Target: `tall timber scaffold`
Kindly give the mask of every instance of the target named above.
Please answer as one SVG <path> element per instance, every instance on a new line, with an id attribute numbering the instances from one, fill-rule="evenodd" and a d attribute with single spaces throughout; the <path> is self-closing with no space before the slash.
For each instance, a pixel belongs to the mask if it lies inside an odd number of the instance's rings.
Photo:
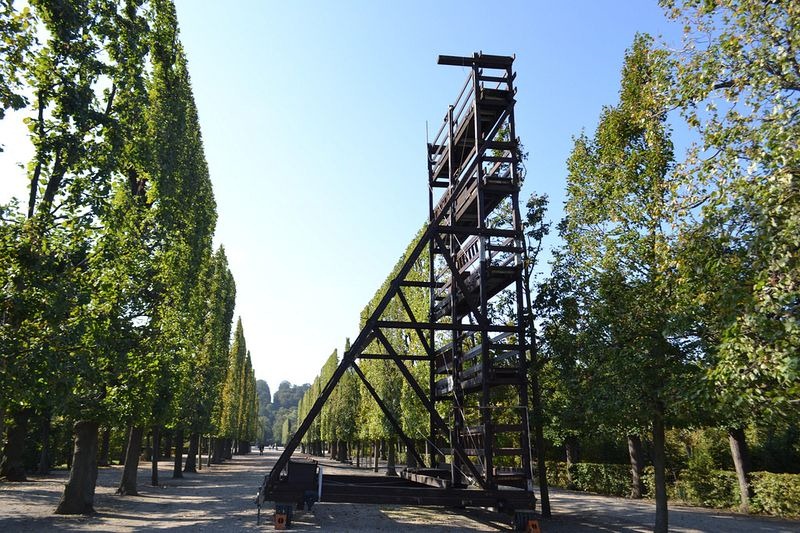
<path id="1" fill-rule="evenodd" d="M 519 148 L 514 119 L 515 95 L 513 57 L 477 53 L 470 57 L 439 56 L 439 64 L 469 68 L 469 75 L 428 148 L 429 220 L 418 241 L 410 250 L 379 302 L 263 483 L 257 499 L 259 510 L 264 501 L 301 503 L 314 490 L 323 501 L 485 506 L 517 511 L 534 508 L 528 416 L 528 374 L 523 277 L 525 244 L 519 205 L 521 181 Z M 363 476 L 320 475 L 313 465 L 289 459 L 346 371 L 356 372 L 383 412 L 418 467 L 403 470 L 399 478 L 376 485 Z M 358 363 L 370 359 L 393 360 L 428 415 L 429 427 L 415 428 L 418 435 L 424 435 L 424 450 L 417 435 L 409 436 L 368 380 Z M 426 312 L 414 311 L 407 295 L 414 291 L 423 293 L 429 304 Z M 387 319 L 384 315 L 389 305 L 405 310 L 406 320 Z M 420 382 L 410 365 L 428 365 L 428 383 Z M 416 353 L 410 352 L 409 343 L 396 340 L 416 336 Z"/>

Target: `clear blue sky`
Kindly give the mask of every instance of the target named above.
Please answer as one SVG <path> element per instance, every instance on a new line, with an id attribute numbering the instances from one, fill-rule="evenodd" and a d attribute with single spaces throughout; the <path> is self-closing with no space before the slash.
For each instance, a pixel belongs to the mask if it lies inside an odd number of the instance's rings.
<path id="1" fill-rule="evenodd" d="M 436 66 L 437 54 L 468 55 L 477 52 L 517 56 L 517 132 L 530 155 L 523 198 L 535 190 L 551 197 L 550 219 L 560 219 L 567 160 L 574 134 L 594 131 L 602 105 L 616 103 L 622 57 L 637 31 L 663 35 L 667 42 L 677 46 L 681 27 L 667 20 L 655 0 L 514 1 L 294 2 L 177 0 L 181 38 L 186 51 L 219 213 L 215 242 L 224 244 L 237 284 L 237 315 L 241 315 L 257 378 L 266 380 L 273 392 L 284 378 L 296 384 L 312 380 L 331 351 L 358 334 L 358 316 L 427 216 L 425 127 L 435 133 L 468 72 L 461 68 Z M 25 180 L 12 174 L 14 162 L 28 152 L 9 137 L 10 123 L 0 133 L 9 150 L 0 156 L 0 202 L 17 192 Z"/>

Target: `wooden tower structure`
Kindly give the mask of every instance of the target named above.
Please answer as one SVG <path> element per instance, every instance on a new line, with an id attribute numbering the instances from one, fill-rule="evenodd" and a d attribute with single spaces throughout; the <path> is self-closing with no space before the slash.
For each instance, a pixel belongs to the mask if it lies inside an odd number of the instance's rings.
<path id="1" fill-rule="evenodd" d="M 478 54 L 468 57 L 439 56 L 439 64 L 469 68 L 469 75 L 428 149 L 429 221 L 397 270 L 385 293 L 365 321 L 364 326 L 264 482 L 257 498 L 259 508 L 264 501 L 301 502 L 310 490 L 319 491 L 323 501 L 489 506 L 513 510 L 534 508 L 527 404 L 528 373 L 523 282 L 525 244 L 518 199 L 521 184 L 519 144 L 515 134 L 513 57 Z M 363 476 L 308 475 L 308 466 L 289 459 L 343 374 L 348 371 L 356 372 L 419 467 L 405 469 L 399 479 L 371 487 Z M 426 449 L 418 449 L 420 440 L 407 435 L 358 366 L 363 359 L 393 360 L 428 414 L 430 425 L 416 432 L 425 436 Z M 429 306 L 420 317 L 407 298 L 409 291 L 423 291 Z M 390 304 L 406 310 L 407 320 L 385 320 L 384 313 Z M 427 383 L 421 382 L 409 365 L 428 365 Z M 417 353 L 410 353 L 408 342 L 397 342 L 397 338 L 416 338 Z M 427 270 L 420 277 L 420 264 Z"/>

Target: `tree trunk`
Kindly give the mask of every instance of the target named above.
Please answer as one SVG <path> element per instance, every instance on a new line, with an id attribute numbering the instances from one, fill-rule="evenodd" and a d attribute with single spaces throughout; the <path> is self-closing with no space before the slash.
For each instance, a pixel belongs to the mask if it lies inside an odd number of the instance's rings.
<path id="1" fill-rule="evenodd" d="M 221 464 L 224 458 L 224 451 L 225 443 L 223 438 L 216 437 L 211 440 L 211 453 L 209 457 L 209 467 L 212 463 L 215 464 Z"/>
<path id="2" fill-rule="evenodd" d="M 752 496 L 752 489 L 748 478 L 751 469 L 747 444 L 743 428 L 734 428 L 728 430 L 730 449 L 736 472 L 740 493 L 740 511 L 744 513 L 749 513 L 749 503 Z"/>
<path id="3" fill-rule="evenodd" d="M 174 434 L 174 445 L 175 449 L 174 462 L 173 478 L 182 478 L 183 448 L 183 429 L 177 429 Z"/>
<path id="4" fill-rule="evenodd" d="M 573 489 L 575 488 L 575 481 L 573 478 L 573 465 L 577 464 L 580 460 L 579 442 L 577 437 L 573 435 L 566 437 L 564 444 L 566 457 L 567 469 L 568 488 Z"/>
<path id="5" fill-rule="evenodd" d="M 575 464 L 580 462 L 580 447 L 579 442 L 577 437 L 573 435 L 566 438 L 564 444 L 565 447 L 566 461 L 568 465 Z"/>
<path id="6" fill-rule="evenodd" d="M 185 465 L 183 470 L 184 472 L 195 473 L 197 472 L 197 457 L 200 441 L 200 437 L 197 432 L 193 432 L 190 436 L 189 441 L 189 445 Z M 202 463 L 202 455 L 200 458 L 200 463 Z"/>
<path id="7" fill-rule="evenodd" d="M 38 468 L 37 469 L 37 473 L 41 475 L 48 475 L 50 468 L 50 442 L 51 420 L 51 415 L 48 411 L 44 416 L 42 421 L 41 444 L 41 448 Z"/>
<path id="8" fill-rule="evenodd" d="M 98 466 L 106 467 L 110 466 L 110 435 L 111 431 L 109 427 L 106 427 L 103 432 L 98 462 Z"/>
<path id="9" fill-rule="evenodd" d="M 66 485 L 61 499 L 55 512 L 57 514 L 90 514 L 94 512 L 93 504 L 97 475 L 98 423 L 94 421 L 77 421 L 74 426 L 74 455 L 69 479 Z"/>
<path id="10" fill-rule="evenodd" d="M 387 463 L 386 476 L 398 476 L 395 466 L 396 466 L 396 454 L 397 447 L 395 438 L 388 439 L 386 444 L 388 449 L 387 454 Z"/>
<path id="11" fill-rule="evenodd" d="M 374 463 L 373 470 L 374 472 L 378 472 L 379 466 L 379 456 L 378 458 L 379 450 L 379 444 L 377 440 L 376 439 L 373 443 L 373 447 Z"/>
<path id="12" fill-rule="evenodd" d="M 126 462 L 127 448 L 127 439 L 121 448 L 119 457 L 118 462 L 119 465 L 124 466 L 125 462 Z M 131 430 L 128 430 L 128 434 L 129 432 Z"/>
<path id="13" fill-rule="evenodd" d="M 526 325 L 530 336 L 530 375 L 531 392 L 530 399 L 532 403 L 536 456 L 536 465 L 538 476 L 541 503 L 541 513 L 544 518 L 551 518 L 551 509 L 549 497 L 549 486 L 547 478 L 547 473 L 544 438 L 543 433 L 544 420 L 539 379 L 539 358 L 536 321 L 533 311 L 531 292 L 531 282 L 533 270 L 533 265 L 537 262 L 538 250 L 531 259 L 527 250 L 532 249 L 526 238 L 526 244 L 524 256 L 526 266 L 523 272 L 523 294 L 525 306 L 529 311 Z M 541 239 L 536 246 L 541 247 Z"/>
<path id="14" fill-rule="evenodd" d="M 213 463 L 218 463 L 221 455 L 218 450 L 219 446 L 217 445 L 218 439 L 215 437 L 209 437 L 209 441 L 208 444 L 209 448 L 208 452 L 208 467 Z"/>
<path id="15" fill-rule="evenodd" d="M 138 495 L 137 486 L 137 480 L 139 460 L 141 450 L 141 446 L 144 430 L 142 426 L 131 426 L 129 432 L 129 436 L 126 448 L 126 452 L 122 477 L 118 488 L 115 494 L 122 495 Z"/>
<path id="16" fill-rule="evenodd" d="M 148 462 L 152 461 L 153 454 L 152 445 L 152 433 L 147 433 L 145 446 L 144 449 L 144 455 L 143 457 L 144 461 Z"/>
<path id="17" fill-rule="evenodd" d="M 356 467 L 360 469 L 361 463 L 361 451 L 362 447 L 361 442 L 359 439 L 356 443 Z"/>
<path id="18" fill-rule="evenodd" d="M 668 529 L 668 516 L 665 467 L 665 441 L 664 408 L 663 402 L 659 400 L 656 403 L 653 420 L 653 460 L 655 475 L 656 514 L 655 519 L 654 533 L 667 533 Z"/>
<path id="19" fill-rule="evenodd" d="M 223 458 L 228 460 L 232 459 L 232 451 L 233 443 L 232 439 L 225 439 L 224 442 L 224 449 Z"/>
<path id="20" fill-rule="evenodd" d="M 27 432 L 27 426 L 30 413 L 30 409 L 22 409 L 12 413 L 12 422 L 7 429 L 5 446 L 3 450 L 3 456 L 0 465 L 0 478 L 12 482 L 18 482 L 27 481 L 24 463 L 24 449 Z"/>
<path id="21" fill-rule="evenodd" d="M 73 440 L 71 435 L 69 435 L 69 442 L 65 445 L 66 465 L 68 470 L 71 470 L 72 466 L 73 455 L 74 449 L 74 445 Z"/>
<path id="22" fill-rule="evenodd" d="M 171 452 L 173 445 L 173 431 L 166 431 L 163 436 L 164 440 L 163 454 L 158 457 L 167 459 L 171 458 Z"/>
<path id="23" fill-rule="evenodd" d="M 542 411 L 541 396 L 541 390 L 539 384 L 537 370 L 534 369 L 531 376 L 531 384 L 533 415 L 533 421 L 536 455 L 536 464 L 538 477 L 540 497 L 541 513 L 544 518 L 551 518 L 551 510 L 549 496 L 549 485 L 547 479 L 547 472 L 545 450 L 545 443 L 543 434 L 544 418 Z M 532 358 L 536 351 L 536 343 L 532 347 Z"/>
<path id="24" fill-rule="evenodd" d="M 406 462 L 406 466 L 407 468 L 411 468 L 422 467 L 422 465 L 418 465 L 416 464 L 416 460 L 410 449 L 407 445 L 406 448 L 406 452 L 405 456 Z"/>
<path id="25" fill-rule="evenodd" d="M 152 429 L 152 449 L 153 451 L 151 461 L 151 485 L 156 487 L 159 485 L 158 470 L 158 465 L 160 445 L 160 435 L 159 426 L 155 425 Z"/>
<path id="26" fill-rule="evenodd" d="M 643 459 L 642 444 L 639 435 L 632 434 L 627 437 L 629 455 L 631 467 L 632 481 L 630 498 L 641 499 L 644 491 L 642 476 L 644 465 Z"/>

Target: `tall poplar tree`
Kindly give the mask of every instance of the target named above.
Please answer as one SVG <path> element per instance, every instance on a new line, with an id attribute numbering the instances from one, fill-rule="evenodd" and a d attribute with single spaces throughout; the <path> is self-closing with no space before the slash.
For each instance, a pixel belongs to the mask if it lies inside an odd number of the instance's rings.
<path id="1" fill-rule="evenodd" d="M 225 383 L 223 388 L 221 418 L 219 438 L 224 446 L 222 458 L 231 458 L 233 444 L 241 435 L 241 425 L 242 415 L 241 410 L 242 398 L 246 391 L 243 386 L 247 356 L 247 351 L 241 318 L 238 318 L 236 327 L 228 358 L 228 362 Z"/>
<path id="2" fill-rule="evenodd" d="M 196 472 L 196 458 L 199 448 L 199 438 L 205 432 L 216 434 L 220 424 L 223 388 L 225 381 L 234 310 L 236 290 L 234 279 L 229 269 L 224 247 L 220 246 L 211 259 L 203 279 L 207 281 L 205 293 L 204 331 L 197 359 L 193 368 L 191 409 L 186 423 L 190 430 L 189 449 L 184 469 L 187 472 Z"/>

